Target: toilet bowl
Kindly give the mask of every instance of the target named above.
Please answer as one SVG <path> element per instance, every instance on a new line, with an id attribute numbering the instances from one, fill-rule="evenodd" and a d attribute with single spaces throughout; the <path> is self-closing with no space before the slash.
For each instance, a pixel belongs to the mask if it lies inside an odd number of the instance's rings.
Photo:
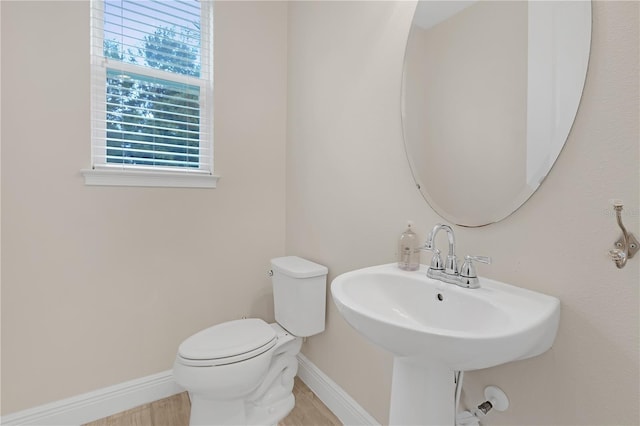
<path id="1" fill-rule="evenodd" d="M 173 370 L 175 381 L 188 391 L 191 401 L 190 425 L 266 425 L 275 424 L 289 413 L 294 406 L 293 382 L 298 366 L 296 357 L 302 345 L 302 338 L 324 331 L 327 268 L 301 258 L 290 256 L 271 260 L 274 290 L 274 310 L 277 323 L 269 324 L 257 318 L 230 321 L 213 326 L 199 332 L 186 339 L 179 347 Z"/>

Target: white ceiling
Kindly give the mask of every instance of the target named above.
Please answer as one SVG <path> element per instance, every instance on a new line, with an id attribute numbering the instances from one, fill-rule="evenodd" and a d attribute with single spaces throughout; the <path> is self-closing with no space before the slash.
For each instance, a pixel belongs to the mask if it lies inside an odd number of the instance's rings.
<path id="1" fill-rule="evenodd" d="M 418 3 L 413 22 L 424 29 L 428 29 L 456 14 L 468 7 L 477 2 L 479 0 L 421 0 Z"/>

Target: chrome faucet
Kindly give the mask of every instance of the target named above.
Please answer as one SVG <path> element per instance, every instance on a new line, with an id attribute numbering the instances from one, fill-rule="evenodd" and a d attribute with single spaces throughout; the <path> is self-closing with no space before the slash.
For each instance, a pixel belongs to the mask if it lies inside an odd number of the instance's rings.
<path id="1" fill-rule="evenodd" d="M 443 269 L 440 262 L 435 261 L 440 264 L 440 268 L 434 268 L 435 271 L 444 271 L 445 274 L 452 275 L 458 275 L 457 259 L 455 253 L 455 237 L 453 229 L 448 225 L 440 224 L 436 224 L 427 237 L 424 248 L 428 250 L 434 250 L 434 240 L 438 232 L 442 229 L 446 230 L 449 243 L 449 250 L 447 256 L 447 260 Z M 434 258 L 439 257 L 439 250 L 435 249 L 434 254 Z M 427 274 L 433 269 L 430 267 Z M 434 260 L 432 259 L 432 265 Z"/>
<path id="2" fill-rule="evenodd" d="M 491 258 L 483 256 L 466 256 L 461 270 L 458 269 L 457 259 L 455 252 L 455 237 L 453 229 L 450 226 L 442 224 L 436 224 L 428 235 L 423 249 L 433 251 L 434 253 L 426 275 L 430 278 L 467 288 L 479 288 L 480 286 L 476 271 L 473 265 L 474 260 L 484 263 L 491 264 Z M 447 233 L 449 244 L 449 249 L 444 267 L 440 255 L 440 250 L 434 247 L 434 241 L 437 234 L 443 228 Z"/>

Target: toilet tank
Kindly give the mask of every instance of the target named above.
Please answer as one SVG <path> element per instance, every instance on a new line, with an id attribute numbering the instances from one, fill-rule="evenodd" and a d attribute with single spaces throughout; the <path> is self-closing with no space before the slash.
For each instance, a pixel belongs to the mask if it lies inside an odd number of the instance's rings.
<path id="1" fill-rule="evenodd" d="M 271 260 L 275 318 L 277 323 L 295 336 L 305 337 L 317 334 L 324 331 L 325 324 L 326 291 L 327 267 L 296 256 L 278 257 Z"/>

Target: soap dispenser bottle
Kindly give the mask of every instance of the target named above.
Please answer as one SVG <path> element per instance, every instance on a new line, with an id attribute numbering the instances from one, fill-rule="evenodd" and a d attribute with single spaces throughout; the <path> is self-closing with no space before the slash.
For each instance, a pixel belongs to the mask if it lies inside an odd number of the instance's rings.
<path id="1" fill-rule="evenodd" d="M 418 247 L 417 235 L 412 230 L 413 222 L 408 221 L 406 230 L 400 235 L 398 246 L 398 267 L 403 270 L 412 271 L 418 270 L 419 266 L 420 254 Z"/>

